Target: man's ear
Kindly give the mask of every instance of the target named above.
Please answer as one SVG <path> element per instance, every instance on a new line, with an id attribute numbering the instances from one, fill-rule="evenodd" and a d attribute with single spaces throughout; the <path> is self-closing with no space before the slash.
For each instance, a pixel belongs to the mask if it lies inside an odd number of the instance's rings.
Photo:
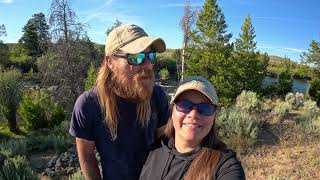
<path id="1" fill-rule="evenodd" d="M 110 56 L 106 55 L 104 59 L 104 64 L 110 68 L 111 70 L 113 67 L 113 65 L 112 60 Z"/>

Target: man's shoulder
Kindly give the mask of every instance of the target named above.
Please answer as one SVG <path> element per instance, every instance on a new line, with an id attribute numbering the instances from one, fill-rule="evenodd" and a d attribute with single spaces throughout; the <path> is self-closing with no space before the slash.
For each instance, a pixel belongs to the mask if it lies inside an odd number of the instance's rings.
<path id="1" fill-rule="evenodd" d="M 166 93 L 165 91 L 160 85 L 154 84 L 153 88 L 153 92 L 152 97 L 154 99 L 161 99 L 165 98 L 166 99 L 168 98 Z"/>
<path id="2" fill-rule="evenodd" d="M 81 94 L 77 99 L 76 104 L 75 102 L 75 107 L 77 107 L 81 109 L 84 108 L 89 108 L 93 106 L 98 105 L 98 100 L 96 90 L 97 89 L 93 88 L 91 89 L 86 91 Z"/>

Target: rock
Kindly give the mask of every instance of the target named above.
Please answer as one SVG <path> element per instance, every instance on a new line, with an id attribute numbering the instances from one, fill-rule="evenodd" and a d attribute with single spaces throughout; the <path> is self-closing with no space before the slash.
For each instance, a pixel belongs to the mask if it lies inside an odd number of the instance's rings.
<path id="1" fill-rule="evenodd" d="M 62 167 L 62 164 L 60 156 L 56 161 L 55 165 L 56 169 L 58 167 Z"/>
<path id="2" fill-rule="evenodd" d="M 72 174 L 76 172 L 76 168 L 72 167 L 71 167 L 67 169 L 67 173 L 68 175 Z"/>
<path id="3" fill-rule="evenodd" d="M 49 177 L 53 177 L 54 175 L 54 171 L 49 168 L 47 168 L 45 172 Z"/>
<path id="4" fill-rule="evenodd" d="M 57 156 L 53 156 L 53 158 L 48 162 L 47 167 L 51 168 L 52 167 L 55 165 L 57 160 L 59 156 L 55 155 Z"/>

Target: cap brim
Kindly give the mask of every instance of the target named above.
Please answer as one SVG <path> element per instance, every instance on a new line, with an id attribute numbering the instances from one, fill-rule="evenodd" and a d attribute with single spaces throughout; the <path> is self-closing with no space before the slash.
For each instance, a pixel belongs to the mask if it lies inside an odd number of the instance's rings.
<path id="1" fill-rule="evenodd" d="M 156 52 L 161 53 L 165 51 L 166 50 L 166 46 L 164 42 L 161 38 L 153 38 L 146 36 L 139 38 L 129 43 L 121 48 L 120 49 L 125 52 L 132 54 L 136 54 L 140 52 L 142 52 L 150 46 L 151 46 L 152 50 L 153 50 Z"/>
<path id="2" fill-rule="evenodd" d="M 184 84 L 179 87 L 172 98 L 170 102 L 170 104 L 173 104 L 176 99 L 183 93 L 189 90 L 195 90 L 199 92 L 208 98 L 213 104 L 218 105 L 217 101 L 208 95 L 207 92 L 206 92 L 202 90 L 196 86 L 192 85 L 188 83 L 186 84 Z"/>

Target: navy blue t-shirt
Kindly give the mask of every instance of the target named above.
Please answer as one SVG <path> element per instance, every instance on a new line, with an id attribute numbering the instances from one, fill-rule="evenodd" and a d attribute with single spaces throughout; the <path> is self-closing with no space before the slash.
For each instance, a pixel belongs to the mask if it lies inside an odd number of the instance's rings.
<path id="1" fill-rule="evenodd" d="M 109 180 L 135 180 L 139 179 L 140 172 L 147 157 L 154 139 L 156 129 L 166 124 L 169 116 L 168 103 L 167 95 L 161 87 L 157 85 L 154 85 L 151 101 L 152 114 L 149 123 L 146 127 L 142 127 L 136 119 L 136 104 L 119 97 L 117 99 L 117 104 L 119 112 L 119 118 L 117 134 L 117 139 L 113 141 L 111 139 L 111 135 L 104 119 L 103 119 L 95 88 L 85 92 L 79 96 L 75 104 L 71 120 L 69 132 L 72 136 L 85 139 L 90 141 L 94 141 L 96 148 L 99 153 L 101 158 L 102 172 L 103 178 Z"/>

